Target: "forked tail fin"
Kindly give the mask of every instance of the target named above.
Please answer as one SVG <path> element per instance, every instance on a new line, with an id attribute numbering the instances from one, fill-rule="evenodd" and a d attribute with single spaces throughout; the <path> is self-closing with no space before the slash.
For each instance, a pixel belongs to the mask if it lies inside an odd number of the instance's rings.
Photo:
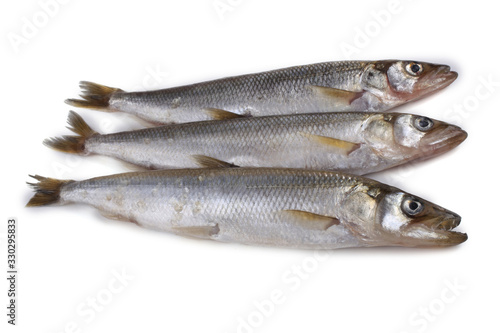
<path id="1" fill-rule="evenodd" d="M 34 175 L 29 176 L 39 181 L 36 183 L 26 183 L 29 185 L 35 190 L 35 194 L 30 200 L 27 204 L 26 207 L 44 206 L 54 204 L 59 202 L 60 198 L 60 194 L 62 186 L 69 183 L 74 182 L 73 180 L 61 180 Z"/>
<path id="2" fill-rule="evenodd" d="M 108 109 L 110 99 L 114 93 L 119 92 L 123 92 L 123 90 L 94 83 L 86 81 L 81 81 L 79 85 L 82 90 L 82 94 L 79 96 L 83 99 L 68 99 L 64 102 L 73 106 L 85 108 L 100 109 L 98 110 L 112 111 Z"/>
<path id="3" fill-rule="evenodd" d="M 54 138 L 46 139 L 43 143 L 47 146 L 53 149 L 64 152 L 76 154 L 83 154 L 85 151 L 85 143 L 87 139 L 95 135 L 99 135 L 99 133 L 95 131 L 84 121 L 82 117 L 75 112 L 70 110 L 67 121 L 69 125 L 67 128 L 79 135 L 77 136 L 65 136 Z"/>

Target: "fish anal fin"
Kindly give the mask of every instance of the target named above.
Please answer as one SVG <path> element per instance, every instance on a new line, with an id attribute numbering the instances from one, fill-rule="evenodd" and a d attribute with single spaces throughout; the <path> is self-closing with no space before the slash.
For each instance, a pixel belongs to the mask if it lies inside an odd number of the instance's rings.
<path id="1" fill-rule="evenodd" d="M 295 222 L 299 224 L 303 227 L 308 229 L 321 230 L 325 231 L 329 228 L 334 225 L 339 225 L 340 221 L 335 217 L 321 215 L 305 211 L 299 210 L 284 210 L 283 212 L 290 218 Z"/>
<path id="2" fill-rule="evenodd" d="M 217 235 L 220 230 L 218 224 L 213 225 L 199 226 L 183 226 L 185 227 L 177 226 L 172 228 L 175 233 L 187 237 L 192 237 L 197 238 L 210 239 Z"/>
<path id="3" fill-rule="evenodd" d="M 203 155 L 192 155 L 192 157 L 199 166 L 203 168 L 229 168 L 240 167 L 232 163 L 227 162 L 211 157 Z"/>
<path id="4" fill-rule="evenodd" d="M 103 210 L 99 210 L 99 213 L 104 217 L 108 219 L 120 221 L 129 222 L 139 225 L 139 224 L 134 218 L 128 217 L 124 215 L 107 211 Z"/>
<path id="5" fill-rule="evenodd" d="M 301 135 L 317 143 L 331 147 L 336 149 L 348 156 L 353 152 L 361 147 L 361 143 L 355 143 L 343 140 L 330 137 L 317 135 L 303 132 L 300 132 Z"/>
<path id="6" fill-rule="evenodd" d="M 214 108 L 207 108 L 206 111 L 209 115 L 211 117 L 216 120 L 233 119 L 246 117 L 243 115 L 239 114 L 225 110 Z"/>
<path id="7" fill-rule="evenodd" d="M 119 164 L 120 164 L 127 169 L 132 172 L 142 172 L 147 171 L 156 170 L 159 168 L 152 166 L 148 166 L 136 164 L 123 160 L 119 160 Z"/>
<path id="8" fill-rule="evenodd" d="M 343 103 L 350 106 L 352 102 L 362 96 L 364 92 L 354 92 L 335 88 L 320 86 L 310 85 L 311 89 L 317 94 L 328 98 L 332 98 Z"/>

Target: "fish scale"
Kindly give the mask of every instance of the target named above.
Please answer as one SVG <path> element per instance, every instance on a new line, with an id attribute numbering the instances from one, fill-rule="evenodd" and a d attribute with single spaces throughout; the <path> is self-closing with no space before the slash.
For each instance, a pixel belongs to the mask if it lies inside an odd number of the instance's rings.
<path id="1" fill-rule="evenodd" d="M 383 60 L 381 61 L 362 61 L 330 62 L 293 67 L 252 74 L 231 77 L 161 90 L 140 92 L 129 92 L 85 81 L 81 82 L 83 100 L 73 99 L 66 100 L 71 105 L 110 111 L 128 112 L 153 123 L 174 123 L 213 120 L 215 115 L 208 111 L 216 109 L 225 111 L 225 117 L 279 115 L 300 113 L 346 111 L 384 111 L 444 88 L 456 79 L 457 73 L 449 71 L 449 66 L 396 60 Z M 411 70 L 416 64 L 424 69 L 417 75 Z"/>
<path id="2" fill-rule="evenodd" d="M 113 157 L 141 166 L 154 169 L 203 167 L 214 163 L 253 167 L 280 167 L 336 170 L 359 174 L 374 172 L 419 159 L 428 158 L 452 149 L 466 138 L 466 133 L 458 127 L 416 115 L 387 113 L 348 112 L 305 114 L 244 118 L 171 125 L 103 135 L 93 131 L 76 113 L 71 112 L 68 121 L 74 131 L 81 136 L 47 139 L 44 144 L 62 151 L 83 154 L 99 154 Z M 418 129 L 415 124 L 421 120 L 429 125 L 429 129 Z"/>
<path id="3" fill-rule="evenodd" d="M 130 173 L 100 177 L 79 181 L 31 176 L 39 182 L 30 184 L 36 192 L 26 206 L 81 203 L 93 206 L 107 217 L 134 222 L 141 226 L 185 236 L 226 242 L 311 249 L 331 249 L 348 247 L 395 246 L 450 246 L 464 242 L 468 235 L 453 230 L 462 220 L 457 214 L 396 188 L 338 170 L 347 170 L 359 174 L 374 172 L 415 160 L 428 158 L 447 151 L 461 143 L 468 135 L 458 127 L 417 115 L 377 113 L 427 95 L 445 87 L 458 77 L 447 66 L 409 61 L 387 60 L 371 62 L 361 61 L 335 62 L 294 67 L 148 92 L 131 92 L 82 81 L 82 100 L 67 100 L 72 105 L 103 110 L 128 112 L 154 123 L 191 122 L 181 124 L 103 135 L 93 130 L 73 111 L 69 118 L 70 129 L 78 135 L 45 140 L 45 144 L 60 151 L 81 154 L 100 154 L 114 157 L 149 168 L 182 168 L 175 170 L 162 170 Z"/>
<path id="4" fill-rule="evenodd" d="M 397 245 L 412 246 L 432 245 L 436 246 L 453 245 L 465 241 L 467 235 L 453 231 L 438 229 L 452 218 L 454 227 L 459 224 L 459 217 L 454 213 L 393 187 L 362 177 L 335 172 L 297 169 L 241 168 L 219 168 L 215 169 L 191 169 L 138 172 L 107 176 L 80 181 L 62 181 L 36 176 L 39 184 L 31 184 L 37 192 L 28 205 L 35 206 L 57 203 L 61 204 L 80 203 L 94 206 L 106 216 L 134 222 L 144 227 L 186 236 L 228 242 L 314 249 L 331 249 L 345 247 Z M 401 201 L 399 209 L 416 205 L 404 205 L 407 200 L 428 206 L 425 219 L 420 215 L 416 221 L 394 209 L 395 198 Z M 393 226 L 395 219 L 401 220 L 401 228 L 395 231 Z M 386 216 L 390 214 L 391 225 L 389 229 L 385 227 Z M 419 232 L 411 232 L 413 228 L 420 228 Z M 437 225 L 430 227 L 424 223 L 432 223 Z"/>

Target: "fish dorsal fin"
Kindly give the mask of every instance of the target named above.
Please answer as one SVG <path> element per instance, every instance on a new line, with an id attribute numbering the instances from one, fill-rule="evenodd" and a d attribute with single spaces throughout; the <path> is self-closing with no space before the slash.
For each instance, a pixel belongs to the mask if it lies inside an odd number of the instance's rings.
<path id="1" fill-rule="evenodd" d="M 340 221 L 335 217 L 326 216 L 300 210 L 284 210 L 283 212 L 293 221 L 297 223 L 303 227 L 308 229 L 321 230 L 326 230 L 334 225 L 339 225 Z"/>
<path id="2" fill-rule="evenodd" d="M 218 224 L 213 225 L 199 226 L 184 226 L 186 227 L 177 226 L 172 228 L 175 233 L 186 237 L 190 237 L 206 239 L 210 239 L 217 235 L 220 230 Z"/>
<path id="3" fill-rule="evenodd" d="M 220 109 L 214 108 L 207 108 L 206 111 L 213 119 L 218 120 L 230 119 L 241 118 L 246 117 L 243 115 L 232 112 Z"/>
<path id="4" fill-rule="evenodd" d="M 218 159 L 203 155 L 192 155 L 192 157 L 199 166 L 203 168 L 231 168 L 240 167 L 232 163 L 226 162 Z"/>
<path id="5" fill-rule="evenodd" d="M 359 148 L 360 148 L 361 144 L 338 139 L 330 137 L 311 134 L 310 133 L 300 132 L 299 134 L 309 139 L 322 145 L 325 145 L 336 149 L 343 153 L 343 154 L 348 155 Z"/>
<path id="6" fill-rule="evenodd" d="M 354 92 L 335 88 L 320 86 L 310 85 L 311 89 L 317 94 L 328 98 L 332 98 L 345 104 L 349 105 L 355 100 L 363 95 L 363 92 Z"/>

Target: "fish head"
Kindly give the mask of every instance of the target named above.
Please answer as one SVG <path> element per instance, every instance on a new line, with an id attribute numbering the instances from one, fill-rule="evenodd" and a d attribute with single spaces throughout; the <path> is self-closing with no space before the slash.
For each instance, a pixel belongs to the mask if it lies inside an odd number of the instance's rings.
<path id="1" fill-rule="evenodd" d="M 381 156 L 392 161 L 396 159 L 401 159 L 401 163 L 429 158 L 448 151 L 454 148 L 464 141 L 467 137 L 467 133 L 459 127 L 451 124 L 426 117 L 412 114 L 390 113 L 383 114 L 374 114 L 367 118 L 364 124 L 363 133 L 366 142 Z"/>
<path id="2" fill-rule="evenodd" d="M 345 228 L 364 246 L 393 246 L 416 247 L 439 247 L 457 245 L 467 240 L 467 234 L 451 230 L 460 224 L 461 219 L 459 215 L 414 195 L 405 192 L 397 188 L 382 184 L 376 181 L 365 178 L 361 181 L 354 182 L 347 192 L 340 197 L 338 204 L 339 209 L 336 213 L 336 217 Z"/>
<path id="3" fill-rule="evenodd" d="M 416 247 L 450 246 L 462 243 L 467 240 L 467 234 L 451 230 L 460 225 L 461 217 L 455 213 L 416 196 L 404 192 L 398 189 L 391 188 L 381 192 L 374 217 L 374 225 L 372 229 L 372 238 L 382 245 Z"/>
<path id="4" fill-rule="evenodd" d="M 364 90 L 371 93 L 389 107 L 393 107 L 414 100 L 418 99 L 440 90 L 451 84 L 459 75 L 455 72 L 450 70 L 450 66 L 416 61 L 384 60 L 367 64 L 361 77 L 361 85 Z"/>
<path id="5" fill-rule="evenodd" d="M 414 158 L 424 159 L 433 156 L 446 152 L 454 148 L 464 141 L 467 137 L 467 133 L 459 127 L 451 124 L 426 117 L 417 115 L 405 114 L 400 114 L 395 116 L 394 122 L 394 141 L 401 147 L 405 147 Z"/>

